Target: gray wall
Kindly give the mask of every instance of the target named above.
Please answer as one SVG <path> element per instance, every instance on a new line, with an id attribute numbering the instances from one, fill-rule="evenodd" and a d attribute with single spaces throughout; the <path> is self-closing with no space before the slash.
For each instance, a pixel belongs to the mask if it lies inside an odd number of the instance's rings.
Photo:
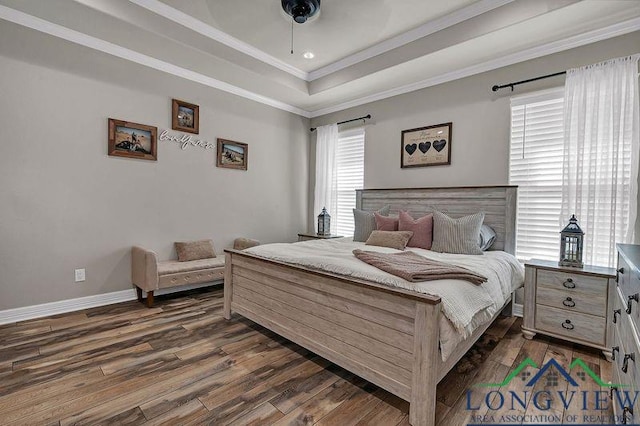
<path id="1" fill-rule="evenodd" d="M 79 76 L 68 71 L 72 65 L 58 64 L 55 68 L 0 55 L 0 207 L 0 310 L 122 290 L 130 288 L 130 247 L 135 243 L 157 251 L 162 259 L 173 256 L 173 241 L 212 238 L 219 253 L 238 236 L 254 237 L 264 242 L 293 241 L 306 224 L 307 210 L 309 120 L 234 96 L 87 51 L 87 57 L 77 53 Z M 159 162 L 107 157 L 107 119 L 111 117 L 170 129 L 171 97 L 200 104 L 200 138 L 213 142 L 219 137 L 249 143 L 249 171 L 216 168 L 215 151 L 192 147 L 182 151 L 175 143 L 158 142 Z M 74 267 L 87 270 L 87 282 L 74 283 Z M 92 66 L 100 80 L 86 77 Z M 63 56 L 65 47 L 57 51 Z"/>
<path id="2" fill-rule="evenodd" d="M 489 89 L 495 84 L 502 84 L 551 73 L 612 58 L 640 52 L 640 31 L 630 34 L 459 80 L 353 108 L 313 119 L 312 125 L 317 126 L 365 115 L 372 114 L 371 124 L 366 127 L 365 164 L 365 188 L 423 187 L 467 185 L 496 185 L 508 183 L 508 168 L 510 117 L 510 89 L 504 89 L 496 94 Z M 402 130 L 442 123 L 453 121 L 452 152 L 452 165 L 446 166 L 400 169 L 400 135 Z M 517 87 L 514 95 L 563 85 L 564 77 L 557 77 Z M 312 139 L 310 165 L 311 172 L 310 191 L 313 190 L 315 139 Z M 640 229 L 637 225 L 636 239 L 640 234 Z"/>

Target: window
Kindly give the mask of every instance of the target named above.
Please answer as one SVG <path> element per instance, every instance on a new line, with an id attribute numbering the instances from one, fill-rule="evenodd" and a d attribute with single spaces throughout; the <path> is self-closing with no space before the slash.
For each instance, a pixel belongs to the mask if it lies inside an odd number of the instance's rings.
<path id="1" fill-rule="evenodd" d="M 557 260 L 559 255 L 559 233 L 561 226 L 559 221 L 562 199 L 563 141 L 564 124 L 563 110 L 563 90 L 553 90 L 511 99 L 511 138 L 509 184 L 518 185 L 518 197 L 516 255 L 520 260 L 536 259 Z"/>
<path id="2" fill-rule="evenodd" d="M 337 217 L 332 219 L 332 223 L 333 233 L 344 236 L 352 236 L 354 231 L 353 214 L 352 210 L 356 205 L 356 196 L 355 189 L 363 189 L 364 177 L 364 148 L 365 132 L 364 128 L 358 128 L 340 132 L 336 149 L 337 206 Z"/>

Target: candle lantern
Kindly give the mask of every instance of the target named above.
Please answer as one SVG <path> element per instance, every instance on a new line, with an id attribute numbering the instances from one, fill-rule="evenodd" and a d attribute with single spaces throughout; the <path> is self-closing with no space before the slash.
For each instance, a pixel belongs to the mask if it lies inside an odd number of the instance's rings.
<path id="1" fill-rule="evenodd" d="M 318 215 L 318 219 L 317 234 L 320 235 L 327 236 L 331 234 L 330 229 L 330 221 L 331 217 L 323 206 L 322 212 Z"/>
<path id="2" fill-rule="evenodd" d="M 559 266 L 565 266 L 582 268 L 583 264 L 582 260 L 583 256 L 583 243 L 584 233 L 578 224 L 575 215 L 572 215 L 568 225 L 561 231 L 560 252 L 560 257 Z"/>

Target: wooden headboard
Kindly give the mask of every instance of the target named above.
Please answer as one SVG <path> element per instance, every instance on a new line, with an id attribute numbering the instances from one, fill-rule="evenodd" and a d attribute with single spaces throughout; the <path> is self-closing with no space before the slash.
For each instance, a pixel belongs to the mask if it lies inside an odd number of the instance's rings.
<path id="1" fill-rule="evenodd" d="M 415 218 L 436 210 L 443 212 L 455 218 L 476 213 L 480 211 L 485 213 L 484 223 L 492 227 L 497 235 L 496 241 L 490 250 L 502 250 L 515 255 L 516 204 L 517 200 L 517 186 L 479 186 L 474 187 L 415 188 L 411 189 L 369 189 L 357 190 L 356 207 L 363 210 L 374 211 L 386 205 L 391 205 L 391 215 L 397 215 L 400 209 L 407 211 Z"/>

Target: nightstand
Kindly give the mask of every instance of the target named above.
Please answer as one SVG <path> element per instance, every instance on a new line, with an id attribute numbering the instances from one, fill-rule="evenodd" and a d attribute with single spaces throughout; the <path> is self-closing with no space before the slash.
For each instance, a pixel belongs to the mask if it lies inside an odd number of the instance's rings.
<path id="1" fill-rule="evenodd" d="M 608 319 L 612 311 L 611 307 L 615 299 L 616 285 L 616 270 L 609 268 L 586 266 L 582 268 L 560 267 L 557 262 L 549 261 L 533 260 L 525 263 L 525 290 L 524 313 L 522 331 L 525 338 L 531 339 L 538 333 L 593 347 L 602 350 L 607 360 L 611 361 L 612 353 L 611 345 L 613 333 L 613 322 Z"/>
<path id="2" fill-rule="evenodd" d="M 343 236 L 337 235 L 320 235 L 313 233 L 299 233 L 298 236 L 298 241 L 304 241 L 318 239 L 327 239 L 340 238 Z"/>

